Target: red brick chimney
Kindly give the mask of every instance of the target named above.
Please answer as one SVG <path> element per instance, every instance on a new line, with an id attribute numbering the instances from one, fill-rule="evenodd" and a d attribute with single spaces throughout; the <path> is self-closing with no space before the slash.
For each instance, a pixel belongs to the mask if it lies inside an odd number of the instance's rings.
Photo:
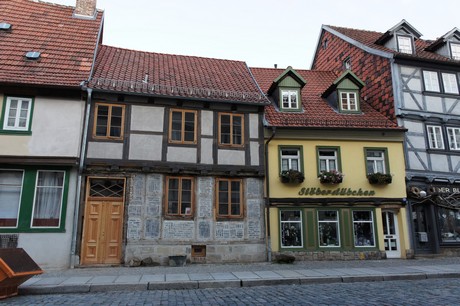
<path id="1" fill-rule="evenodd" d="M 77 17 L 87 18 L 91 18 L 95 17 L 96 9 L 96 4 L 97 0 L 76 0 L 76 5 L 75 9 L 74 14 Z"/>

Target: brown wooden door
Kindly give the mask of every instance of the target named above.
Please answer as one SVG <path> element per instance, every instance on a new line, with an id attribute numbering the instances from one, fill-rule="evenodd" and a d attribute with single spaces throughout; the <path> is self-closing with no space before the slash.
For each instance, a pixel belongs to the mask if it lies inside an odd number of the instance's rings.
<path id="1" fill-rule="evenodd" d="M 108 180 L 97 178 L 89 178 L 89 190 L 85 206 L 81 259 L 81 265 L 108 264 L 119 264 L 121 260 L 122 236 L 124 204 L 123 198 L 124 190 L 124 180 L 122 189 L 120 191 L 119 179 L 113 180 Z M 94 192 L 93 188 L 98 188 L 97 185 L 101 180 L 106 189 L 104 192 Z M 118 184 L 117 191 L 115 194 L 108 189 L 115 184 Z"/>

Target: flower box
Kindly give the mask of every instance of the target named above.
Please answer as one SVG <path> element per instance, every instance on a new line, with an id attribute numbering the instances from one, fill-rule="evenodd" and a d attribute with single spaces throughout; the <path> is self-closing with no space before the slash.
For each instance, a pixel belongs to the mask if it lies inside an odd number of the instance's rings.
<path id="1" fill-rule="evenodd" d="M 323 184 L 337 184 L 342 183 L 344 175 L 344 174 L 340 172 L 335 170 L 330 170 L 332 171 L 321 171 L 319 175 L 318 176 L 319 181 Z"/>
<path id="2" fill-rule="evenodd" d="M 383 185 L 392 183 L 392 175 L 390 174 L 386 174 L 378 172 L 376 173 L 369 173 L 367 176 L 367 178 L 370 184 L 378 184 Z"/>
<path id="3" fill-rule="evenodd" d="M 305 178 L 303 173 L 299 171 L 291 169 L 290 170 L 286 170 L 281 172 L 280 177 L 281 182 L 284 183 L 298 184 L 303 182 Z"/>

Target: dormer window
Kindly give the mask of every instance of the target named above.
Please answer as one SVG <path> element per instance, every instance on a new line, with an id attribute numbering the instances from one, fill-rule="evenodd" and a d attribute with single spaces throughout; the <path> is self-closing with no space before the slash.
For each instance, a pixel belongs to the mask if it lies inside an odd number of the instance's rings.
<path id="1" fill-rule="evenodd" d="M 359 111 L 358 106 L 358 93 L 354 91 L 339 91 L 340 95 L 340 107 L 341 111 L 348 112 L 355 112 Z"/>
<path id="2" fill-rule="evenodd" d="M 451 58 L 455 60 L 460 60 L 460 43 L 452 43 L 450 44 L 451 54 Z"/>
<path id="3" fill-rule="evenodd" d="M 282 110 L 298 110 L 299 108 L 299 101 L 298 96 L 299 98 L 298 90 L 293 90 L 281 89 L 281 99 L 282 103 L 281 106 Z"/>
<path id="4" fill-rule="evenodd" d="M 345 113 L 361 114 L 360 100 L 359 96 L 361 90 L 365 85 L 351 70 L 346 70 L 341 76 L 334 81 L 331 85 L 322 95 L 328 102 L 337 112 Z"/>
<path id="5" fill-rule="evenodd" d="M 409 54 L 413 54 L 412 43 L 412 38 L 409 36 L 407 36 L 397 35 L 397 37 L 398 51 L 402 53 Z"/>

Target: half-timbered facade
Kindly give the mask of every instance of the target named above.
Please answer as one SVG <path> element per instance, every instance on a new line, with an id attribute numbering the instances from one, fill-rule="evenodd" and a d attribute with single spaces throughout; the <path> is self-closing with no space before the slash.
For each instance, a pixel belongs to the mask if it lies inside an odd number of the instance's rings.
<path id="1" fill-rule="evenodd" d="M 179 256 L 193 262 L 245 262 L 265 260 L 265 230 L 263 214 L 263 141 L 262 116 L 267 100 L 257 86 L 244 62 L 144 52 L 101 46 L 99 50 L 93 79 L 86 86 L 91 101 L 84 167 L 86 178 L 81 236 L 80 265 L 109 264 L 121 264 L 134 265 L 152 261 L 163 266 Z"/>
<path id="2" fill-rule="evenodd" d="M 72 242 L 74 238 L 73 224 L 75 210 L 79 201 L 78 182 L 78 167 L 81 145 L 81 132 L 85 102 L 81 97 L 80 83 L 89 78 L 102 25 L 103 13 L 91 7 L 88 14 L 81 11 L 83 4 L 77 1 L 77 8 L 30 0 L 4 0 L 0 6 L 0 42 L 2 49 L 0 60 L 0 248 L 21 247 L 44 269 L 57 268 L 68 268 L 71 264 Z"/>
<path id="3" fill-rule="evenodd" d="M 408 130 L 405 137 L 405 149 L 407 192 L 409 214 L 412 225 L 412 240 L 416 254 L 432 253 L 457 254 L 460 246 L 460 204 L 459 200 L 460 182 L 460 148 L 458 144 L 460 137 L 460 94 L 459 90 L 460 64 L 459 50 L 460 42 L 460 31 L 455 28 L 434 41 L 421 39 L 421 33 L 404 20 L 384 33 L 328 26 L 323 26 L 312 68 L 341 70 L 347 62 L 356 73 L 370 88 L 363 93 L 373 102 L 373 107 Z"/>

